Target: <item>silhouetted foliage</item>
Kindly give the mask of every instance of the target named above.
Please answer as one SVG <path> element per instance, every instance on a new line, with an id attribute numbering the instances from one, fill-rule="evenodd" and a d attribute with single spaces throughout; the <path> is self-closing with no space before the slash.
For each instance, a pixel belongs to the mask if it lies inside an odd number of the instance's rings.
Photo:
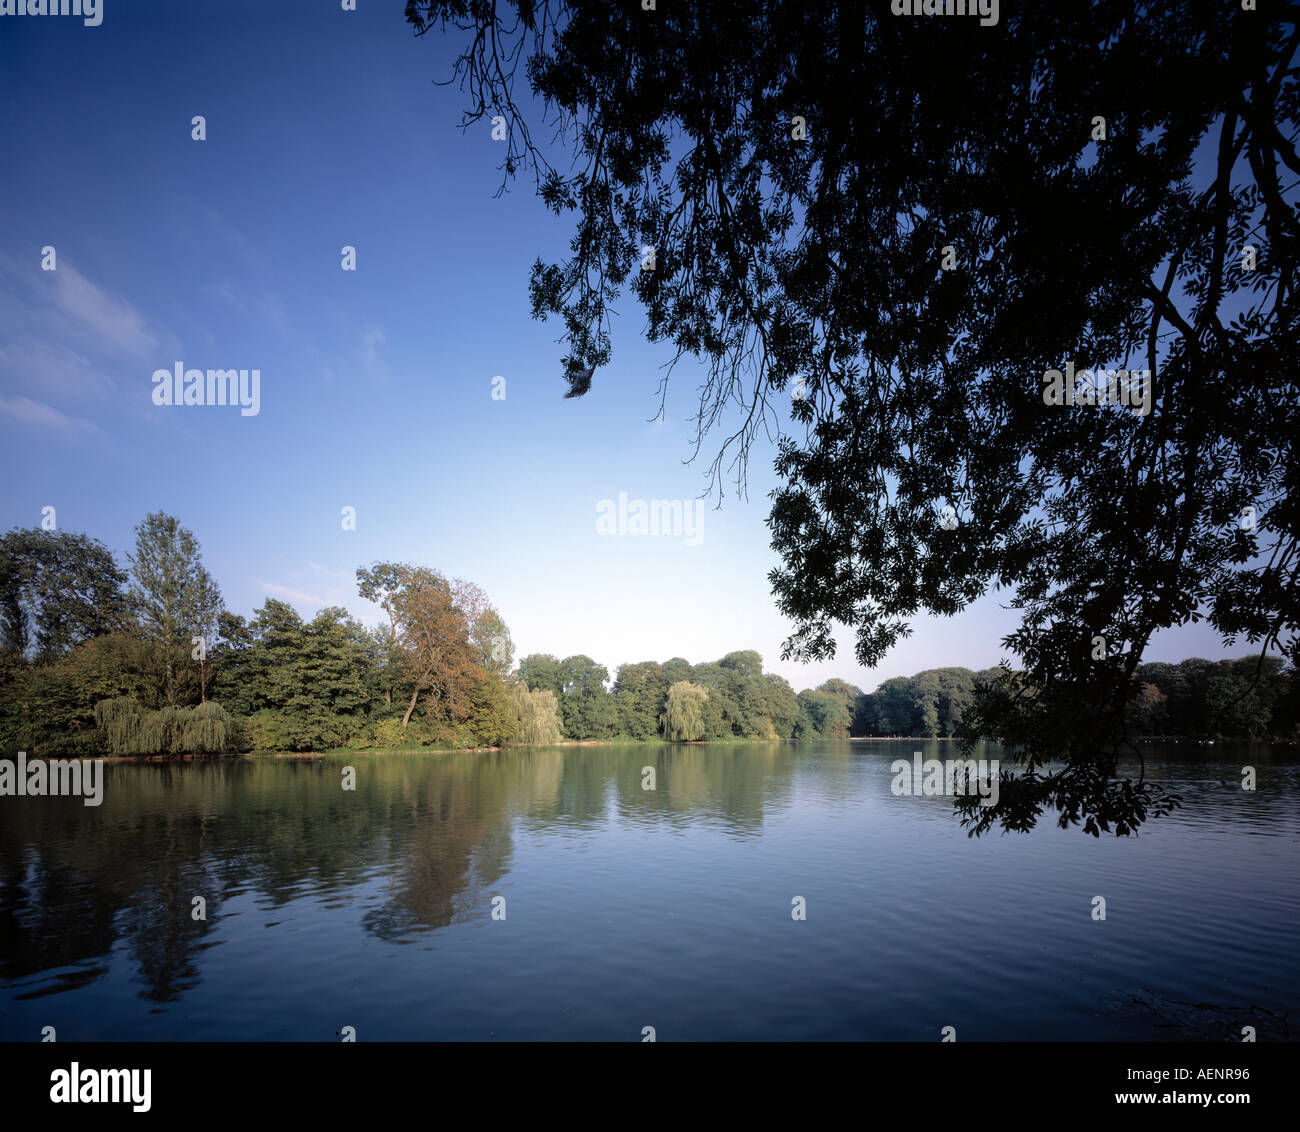
<path id="1" fill-rule="evenodd" d="M 1144 805 L 1104 777 L 1125 740 L 1127 704 L 1141 686 L 1134 674 L 1155 631 L 1207 618 L 1229 645 L 1239 639 L 1295 657 L 1300 561 L 1296 282 L 1299 100 L 1295 6 L 1260 3 L 1258 12 L 1218 1 L 1006 5 L 995 33 L 963 19 L 896 18 L 887 4 L 638 4 L 407 0 L 406 17 L 418 35 L 436 27 L 457 31 L 466 125 L 497 114 L 508 123 L 504 178 L 532 165 L 543 202 L 576 224 L 567 261 L 535 264 L 530 283 L 534 315 L 562 318 L 570 396 L 587 393 L 591 367 L 609 363 L 611 306 L 626 285 L 648 312 L 648 336 L 707 363 L 696 437 L 724 429 L 710 472 L 719 489 L 728 453 L 741 485 L 751 442 L 761 429 L 781 433 L 770 528 L 782 564 L 770 574 L 779 610 L 797 624 L 784 655 L 816 661 L 834 655 L 836 624 L 853 628 L 859 664 L 875 667 L 921 611 L 951 616 L 994 587 L 1009 589 L 1023 625 L 1006 640 L 1024 675 L 983 684 L 964 713 L 968 728 L 1009 743 L 1028 766 L 1059 756 L 1075 768 L 1053 786 L 1067 811 L 1096 811 L 1131 829 Z M 1045 401 L 1048 370 L 1146 369 L 1149 407 Z M 534 140 L 515 70 L 519 61 L 574 164 L 566 174 Z M 794 383 L 792 436 L 779 395 Z"/>

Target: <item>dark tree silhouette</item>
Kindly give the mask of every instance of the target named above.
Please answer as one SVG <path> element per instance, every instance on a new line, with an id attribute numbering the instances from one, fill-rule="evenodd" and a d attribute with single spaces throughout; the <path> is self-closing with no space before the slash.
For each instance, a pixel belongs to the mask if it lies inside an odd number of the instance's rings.
<path id="1" fill-rule="evenodd" d="M 114 560 L 111 552 L 99 540 L 72 532 L 14 528 L 0 537 L 0 651 L 47 660 L 57 658 L 79 642 L 127 627 L 133 621 L 125 591 L 127 579 Z"/>
<path id="2" fill-rule="evenodd" d="M 1084 5 L 1003 2 L 995 27 L 968 16 L 895 17 L 887 0 L 764 4 L 621 0 L 409 0 L 405 15 L 419 35 L 437 26 L 465 36 L 453 77 L 470 96 L 464 126 L 498 114 L 506 120 L 505 179 L 530 166 L 546 204 L 577 219 L 570 260 L 532 269 L 533 314 L 563 318 L 572 396 L 574 375 L 610 360 L 609 307 L 628 285 L 648 311 L 648 334 L 708 363 L 695 437 L 721 436 L 709 473 L 718 490 L 730 470 L 742 490 L 750 442 L 763 429 L 780 435 L 770 528 L 783 565 L 770 575 L 779 609 L 797 623 L 785 655 L 814 660 L 833 656 L 836 623 L 854 628 L 858 662 L 875 666 L 921 611 L 951 616 L 991 589 L 1007 589 L 1024 622 L 1005 642 L 1022 666 L 987 685 L 967 719 L 967 733 L 999 739 L 1028 764 L 996 818 L 1021 829 L 1048 806 L 1089 828 L 1131 829 L 1160 802 L 1150 783 L 1114 780 L 1137 666 L 1154 631 L 1207 618 L 1229 645 L 1239 639 L 1295 657 L 1297 538 L 1297 177 L 1296 4 L 1103 0 Z M 1147 371 L 1136 404 L 1046 404 L 1045 374 L 1077 368 Z M 549 115 L 574 166 L 561 173 L 529 130 Z"/>

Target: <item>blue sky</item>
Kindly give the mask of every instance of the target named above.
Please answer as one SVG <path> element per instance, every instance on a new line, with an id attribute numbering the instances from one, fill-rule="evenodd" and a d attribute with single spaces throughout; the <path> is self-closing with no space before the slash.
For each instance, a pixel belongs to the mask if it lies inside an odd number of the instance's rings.
<path id="1" fill-rule="evenodd" d="M 751 458 L 748 499 L 706 500 L 699 546 L 681 537 L 601 537 L 595 523 L 601 499 L 692 499 L 705 490 L 708 454 L 687 465 L 700 367 L 678 366 L 669 388 L 666 420 L 651 423 L 668 348 L 644 342 L 644 313 L 625 296 L 614 329 L 614 359 L 584 399 L 563 400 L 561 325 L 531 320 L 526 285 L 532 260 L 563 257 L 571 225 L 540 206 L 529 173 L 497 200 L 502 152 L 485 121 L 466 135 L 457 127 L 466 96 L 432 81 L 449 77 L 453 45 L 436 32 L 416 40 L 401 17 L 402 3 L 363 0 L 349 13 L 334 0 L 255 2 L 104 0 L 102 24 L 88 28 L 76 17 L 0 17 L 0 76 L 10 96 L 0 143 L 0 525 L 34 527 L 52 505 L 60 527 L 101 538 L 123 562 L 143 515 L 162 508 L 194 531 L 231 610 L 248 615 L 270 595 L 288 600 L 305 616 L 337 603 L 373 624 L 379 612 L 356 597 L 355 567 L 376 560 L 414 561 L 481 584 L 510 624 L 518 652 L 587 653 L 606 665 L 681 655 L 695 662 L 751 647 L 799 690 L 836 675 L 869 689 L 885 679 L 945 664 L 994 665 L 1017 618 L 990 596 L 953 620 L 924 619 L 874 672 L 857 666 L 847 630 L 835 661 L 807 666 L 779 661 L 780 644 L 793 627 L 776 613 L 766 576 L 776 563 L 765 529 L 773 452 L 762 440 Z M 186 367 L 260 369 L 260 411 L 253 417 L 229 406 L 155 406 L 151 374 L 180 362 Z M 1204 626 L 1158 636 L 1147 659 L 1229 655 Z M 356 247 L 357 271 L 340 270 L 342 246 Z M 41 270 L 43 246 L 56 248 L 57 271 Z M 191 140 L 193 116 L 206 117 L 207 140 Z M 356 508 L 356 530 L 343 530 L 342 508 Z M 505 377 L 505 399 L 492 399 L 495 376 Z"/>

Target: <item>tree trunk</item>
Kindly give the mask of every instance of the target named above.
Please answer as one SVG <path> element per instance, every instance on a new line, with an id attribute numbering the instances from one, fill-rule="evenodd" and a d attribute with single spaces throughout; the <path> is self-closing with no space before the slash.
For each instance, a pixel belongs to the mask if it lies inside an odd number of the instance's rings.
<path id="1" fill-rule="evenodd" d="M 414 690 L 409 705 L 403 718 L 402 725 L 403 731 L 405 731 L 416 704 L 419 691 L 418 685 Z"/>

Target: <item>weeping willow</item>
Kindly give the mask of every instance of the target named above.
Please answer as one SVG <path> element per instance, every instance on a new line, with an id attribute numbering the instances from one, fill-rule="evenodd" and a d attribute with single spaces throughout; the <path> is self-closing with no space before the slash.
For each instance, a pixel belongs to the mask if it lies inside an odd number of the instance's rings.
<path id="1" fill-rule="evenodd" d="M 703 712 L 704 706 L 708 699 L 708 690 L 703 686 L 684 681 L 678 681 L 670 686 L 664 711 L 659 718 L 659 724 L 665 739 L 671 742 L 689 742 L 701 739 L 705 731 Z"/>
<path id="2" fill-rule="evenodd" d="M 133 753 L 138 745 L 142 721 L 142 712 L 139 703 L 131 697 L 118 697 L 99 701 L 95 707 L 95 719 L 97 727 L 105 733 L 108 749 L 113 754 Z"/>
<path id="3" fill-rule="evenodd" d="M 109 752 L 115 754 L 207 754 L 218 753 L 229 750 L 233 720 L 220 705 L 210 702 L 191 708 L 165 708 L 158 711 L 146 711 L 130 696 L 97 702 L 95 709 L 96 724 L 104 734 Z"/>
<path id="4" fill-rule="evenodd" d="M 182 726 L 182 742 L 184 750 L 191 753 L 216 753 L 228 749 L 232 720 L 226 711 L 216 703 L 209 702 L 185 710 L 189 713 Z"/>
<path id="5" fill-rule="evenodd" d="M 539 689 L 530 691 L 520 682 L 513 685 L 511 691 L 511 703 L 518 725 L 512 740 L 513 744 L 542 746 L 558 744 L 562 739 L 558 716 L 558 705 L 554 692 Z"/>

